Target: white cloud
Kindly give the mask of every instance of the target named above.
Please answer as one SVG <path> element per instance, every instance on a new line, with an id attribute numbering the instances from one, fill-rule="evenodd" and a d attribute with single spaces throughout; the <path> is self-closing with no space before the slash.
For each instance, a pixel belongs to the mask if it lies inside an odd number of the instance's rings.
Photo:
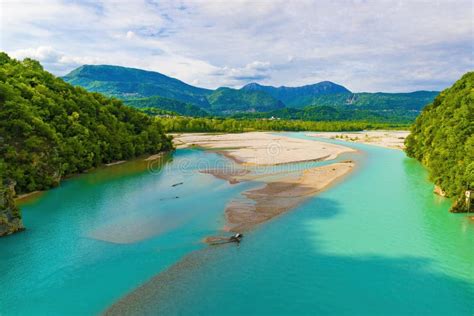
<path id="1" fill-rule="evenodd" d="M 151 0 L 119 1 L 37 0 L 23 1 L 3 0 L 2 7 L 0 48 L 18 57 L 29 56 L 42 60 L 46 69 L 61 75 L 83 63 L 107 63 L 155 70 L 191 83 L 213 88 L 221 85 L 240 86 L 251 81 L 277 85 L 298 85 L 330 80 L 343 84 L 354 91 L 442 89 L 458 78 L 462 73 L 473 69 L 473 4 L 471 0 L 447 1 L 438 0 L 390 1 L 386 0 L 296 1 L 275 0 L 271 1 L 159 1 Z"/>
<path id="2" fill-rule="evenodd" d="M 42 63 L 44 67 L 59 74 L 64 74 L 64 69 L 70 69 L 78 67 L 85 64 L 96 64 L 102 62 L 97 58 L 74 56 L 68 56 L 61 52 L 49 46 L 41 46 L 36 48 L 21 49 L 13 51 L 10 53 L 12 57 L 19 59 L 30 58 L 36 59 Z"/>
<path id="3" fill-rule="evenodd" d="M 12 52 L 11 56 L 20 59 L 22 59 L 28 57 L 36 59 L 44 62 L 57 61 L 61 56 L 61 54 L 53 49 L 52 47 L 48 46 L 42 46 L 35 49 L 30 48 L 26 49 L 22 49 Z"/>
<path id="4" fill-rule="evenodd" d="M 136 36 L 134 32 L 132 31 L 128 31 L 126 34 L 126 38 L 128 39 L 132 39 Z"/>

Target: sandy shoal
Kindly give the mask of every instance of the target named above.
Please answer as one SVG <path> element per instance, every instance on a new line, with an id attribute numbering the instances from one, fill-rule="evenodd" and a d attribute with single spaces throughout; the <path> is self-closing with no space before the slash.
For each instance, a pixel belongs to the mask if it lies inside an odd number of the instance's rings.
<path id="1" fill-rule="evenodd" d="M 250 133 L 227 134 L 180 134 L 174 135 L 174 143 L 179 148 L 195 146 L 218 151 L 224 154 L 228 157 L 244 165 L 274 165 L 292 163 L 335 159 L 340 153 L 351 152 L 355 150 L 344 146 L 309 140 L 293 138 L 271 133 L 263 132 L 248 132 Z"/>
<path id="2" fill-rule="evenodd" d="M 268 132 L 252 132 L 236 134 L 180 134 L 174 135 L 174 144 L 180 148 L 196 146 L 209 150 L 213 150 L 234 160 L 240 167 L 236 169 L 230 168 L 219 168 L 200 171 L 211 174 L 218 178 L 227 180 L 232 184 L 247 181 L 257 181 L 262 183 L 262 187 L 245 191 L 242 195 L 230 201 L 225 210 L 226 223 L 224 231 L 241 232 L 246 231 L 296 207 L 350 172 L 355 164 L 351 161 L 339 162 L 328 165 L 301 170 L 294 170 L 294 168 L 272 169 L 268 172 L 262 173 L 254 173 L 253 166 L 270 166 L 313 161 L 332 160 L 342 153 L 355 152 L 353 149 L 340 145 L 313 140 L 299 139 Z M 211 237 L 206 240 L 212 240 L 219 237 Z"/>
<path id="3" fill-rule="evenodd" d="M 225 229 L 234 232 L 241 232 L 246 231 L 261 223 L 268 221 L 274 217 L 293 209 L 309 198 L 314 196 L 320 191 L 326 188 L 347 174 L 353 169 L 355 163 L 348 161 L 304 170 L 300 175 L 289 174 L 267 183 L 262 188 L 247 190 L 243 194 L 247 199 L 235 199 L 228 204 L 225 211 L 227 223 Z"/>
<path id="4" fill-rule="evenodd" d="M 406 138 L 410 133 L 409 131 L 395 131 L 377 130 L 375 131 L 347 132 L 328 132 L 310 133 L 306 135 L 310 136 L 333 139 L 340 139 L 340 140 L 356 142 L 388 148 L 399 149 L 404 149 L 405 147 L 404 142 Z"/>

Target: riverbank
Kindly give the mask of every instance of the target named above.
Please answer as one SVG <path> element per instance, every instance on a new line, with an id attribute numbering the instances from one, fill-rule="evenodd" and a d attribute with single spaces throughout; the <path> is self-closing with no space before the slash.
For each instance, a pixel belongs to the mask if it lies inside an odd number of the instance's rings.
<path id="1" fill-rule="evenodd" d="M 135 160 L 139 161 L 142 160 L 148 162 L 156 160 L 161 158 L 165 154 L 169 152 L 161 152 L 156 154 L 150 155 L 146 155 L 128 160 L 124 160 L 116 161 L 110 163 L 104 164 L 95 168 L 84 171 L 84 172 L 71 175 L 64 177 L 62 180 L 70 179 L 74 177 L 82 175 L 86 173 L 89 173 L 95 170 L 102 168 L 112 167 L 124 164 L 124 163 L 129 162 Z M 50 189 L 42 191 L 38 190 L 26 193 L 20 194 L 14 197 L 15 202 L 23 203 L 28 201 L 29 199 L 33 199 L 39 197 Z"/>
<path id="2" fill-rule="evenodd" d="M 379 130 L 376 131 L 347 132 L 329 132 L 311 133 L 307 134 L 308 136 L 332 139 L 338 139 L 346 141 L 361 143 L 383 147 L 387 148 L 398 149 L 403 150 L 405 147 L 404 142 L 410 131 L 399 131 Z"/>

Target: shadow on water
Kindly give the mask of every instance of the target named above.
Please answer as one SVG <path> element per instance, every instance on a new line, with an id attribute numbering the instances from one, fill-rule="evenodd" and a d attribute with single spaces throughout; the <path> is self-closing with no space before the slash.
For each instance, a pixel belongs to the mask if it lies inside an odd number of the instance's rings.
<path id="1" fill-rule="evenodd" d="M 313 230 L 305 229 L 304 222 L 296 218 L 303 216 L 305 220 L 320 222 L 333 220 L 343 213 L 337 201 L 326 198 L 318 198 L 321 209 L 304 209 L 298 217 L 289 212 L 282 221 L 274 220 L 247 234 L 241 245 L 216 248 L 208 248 L 191 253 L 178 263 L 149 281 L 113 305 L 106 313 L 143 315 L 160 314 L 201 314 L 205 315 L 252 314 L 389 314 L 472 315 L 473 309 L 474 288 L 470 283 L 429 269 L 433 262 L 429 258 L 419 257 L 349 256 L 329 254 L 323 250 L 324 243 Z M 286 233 L 290 226 L 293 233 Z"/>

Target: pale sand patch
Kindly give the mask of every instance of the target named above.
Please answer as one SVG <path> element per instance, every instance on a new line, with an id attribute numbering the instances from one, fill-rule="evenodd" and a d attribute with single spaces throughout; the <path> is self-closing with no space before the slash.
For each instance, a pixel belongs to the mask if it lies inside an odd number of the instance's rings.
<path id="1" fill-rule="evenodd" d="M 157 154 L 151 155 L 148 157 L 143 160 L 145 161 L 151 161 L 156 160 L 162 157 L 163 157 L 163 152 Z"/>
<path id="2" fill-rule="evenodd" d="M 405 147 L 404 142 L 406 138 L 410 133 L 409 131 L 389 131 L 380 130 L 376 131 L 347 132 L 329 132 L 311 133 L 306 135 L 310 136 L 333 139 L 340 139 L 345 141 L 349 141 L 379 146 L 381 147 L 397 149 L 404 149 Z"/>
<path id="3" fill-rule="evenodd" d="M 227 225 L 225 229 L 234 232 L 240 232 L 248 230 L 255 226 L 296 207 L 309 198 L 313 196 L 350 172 L 354 166 L 354 162 L 348 161 L 309 169 L 302 171 L 300 175 L 289 174 L 283 175 L 278 179 L 267 183 L 261 188 L 249 190 L 242 194 L 248 199 L 237 199 L 229 203 L 226 208 L 226 212 Z"/>
<path id="4" fill-rule="evenodd" d="M 105 166 L 109 167 L 112 166 L 121 164 L 126 162 L 126 160 L 119 160 L 121 161 L 116 161 L 114 162 L 105 164 Z"/>
<path id="5" fill-rule="evenodd" d="M 31 192 L 19 195 L 16 198 L 15 196 L 15 201 L 18 202 L 25 202 L 30 199 L 32 199 L 38 197 L 46 191 L 33 191 Z"/>
<path id="6" fill-rule="evenodd" d="M 181 134 L 175 135 L 174 142 L 178 148 L 196 146 L 208 149 L 217 150 L 228 157 L 236 161 L 245 165 L 274 165 L 309 161 L 330 160 L 336 158 L 339 154 L 354 151 L 353 149 L 344 146 L 309 140 L 299 139 L 274 134 L 265 132 L 248 132 L 250 133 L 228 134 Z"/>

